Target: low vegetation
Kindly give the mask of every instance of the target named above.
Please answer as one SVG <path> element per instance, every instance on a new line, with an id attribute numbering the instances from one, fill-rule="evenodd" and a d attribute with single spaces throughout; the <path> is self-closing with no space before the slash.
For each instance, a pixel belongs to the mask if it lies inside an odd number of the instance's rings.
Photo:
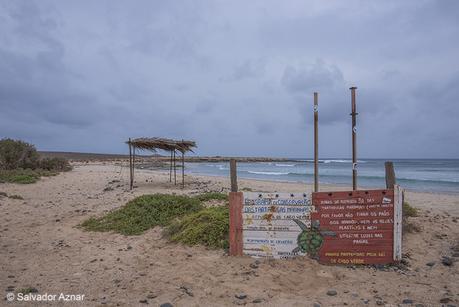
<path id="1" fill-rule="evenodd" d="M 0 183 L 8 182 L 13 183 L 28 184 L 37 182 L 42 176 L 51 176 L 56 175 L 60 172 L 71 170 L 71 166 L 66 159 L 58 158 L 47 158 L 41 159 L 38 153 L 33 145 L 19 140 L 3 139 L 0 142 Z"/>
<path id="2" fill-rule="evenodd" d="M 402 213 L 403 217 L 414 217 L 418 216 L 418 210 L 410 205 L 408 202 L 403 202 Z"/>
<path id="3" fill-rule="evenodd" d="M 213 248 L 228 248 L 229 216 L 229 210 L 228 206 L 220 206 L 207 208 L 195 213 L 186 216 L 181 219 L 174 220 L 164 231 L 165 236 L 174 242 L 178 242 L 190 245 L 202 245 Z"/>
<path id="4" fill-rule="evenodd" d="M 164 227 L 164 235 L 172 241 L 192 245 L 198 244 L 214 248 L 228 248 L 229 216 L 228 205 L 208 208 L 204 207 L 203 203 L 212 200 L 220 200 L 226 203 L 227 195 L 220 193 L 205 193 L 193 197 L 176 195 L 161 194 L 143 195 L 132 200 L 122 207 L 102 217 L 94 217 L 87 220 L 79 226 L 88 231 L 112 231 L 126 235 L 138 235 L 153 227 L 158 226 Z"/>

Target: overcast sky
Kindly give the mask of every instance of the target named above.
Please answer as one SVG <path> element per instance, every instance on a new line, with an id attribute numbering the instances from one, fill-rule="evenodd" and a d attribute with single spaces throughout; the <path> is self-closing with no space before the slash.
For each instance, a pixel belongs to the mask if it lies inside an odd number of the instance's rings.
<path id="1" fill-rule="evenodd" d="M 418 1 L 198 1 L 0 1 L 0 137 L 20 138 L 33 143 L 41 150 L 122 153 L 128 151 L 124 142 L 129 137 L 154 136 L 191 139 L 198 143 L 197 155 L 226 155 L 311 157 L 313 152 L 313 91 L 319 92 L 320 157 L 351 157 L 350 86 L 357 86 L 358 136 L 358 155 L 362 158 L 459 158 L 459 0 Z"/>

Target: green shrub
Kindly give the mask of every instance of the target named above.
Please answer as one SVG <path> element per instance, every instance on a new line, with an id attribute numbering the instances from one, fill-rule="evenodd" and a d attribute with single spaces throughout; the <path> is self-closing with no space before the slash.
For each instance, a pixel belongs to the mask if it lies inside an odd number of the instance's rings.
<path id="1" fill-rule="evenodd" d="M 0 170 L 0 182 L 18 183 L 23 184 L 27 184 L 34 183 L 38 181 L 40 177 L 39 173 L 29 169 L 19 169 L 17 170 Z"/>
<path id="2" fill-rule="evenodd" d="M 187 215 L 180 219 L 175 220 L 165 229 L 164 234 L 167 237 L 172 241 L 183 243 L 189 245 L 203 245 L 212 248 L 228 248 L 229 220 L 229 208 L 225 206 L 223 207 L 213 207 L 204 209 L 198 212 Z"/>
<path id="3" fill-rule="evenodd" d="M 200 194 L 196 196 L 193 197 L 197 199 L 201 202 L 204 202 L 212 200 L 228 200 L 228 195 L 223 193 L 215 192 L 208 192 L 206 193 Z"/>
<path id="4" fill-rule="evenodd" d="M 405 217 L 414 217 L 418 216 L 418 210 L 410 205 L 408 202 L 403 202 L 402 213 L 404 218 Z"/>
<path id="5" fill-rule="evenodd" d="M 55 158 L 44 158 L 39 161 L 39 168 L 44 170 L 53 171 L 60 171 L 58 172 L 70 171 L 72 168 L 67 159 L 61 158 L 53 157 Z"/>
<path id="6" fill-rule="evenodd" d="M 19 140 L 7 139 L 2 139 L 0 142 L 0 169 L 7 170 L 19 169 L 20 168 L 25 169 L 29 168 L 32 169 L 37 168 L 39 159 L 39 155 L 34 146 L 34 145 Z"/>
<path id="7" fill-rule="evenodd" d="M 154 194 L 152 195 L 144 195 L 136 198 L 130 201 L 124 206 L 99 218 L 91 218 L 81 224 L 84 229 L 94 231 L 113 231 L 127 235 L 138 235 L 151 228 L 157 226 L 165 226 L 173 219 L 189 213 L 196 212 L 202 209 L 203 207 L 198 199 L 186 196 L 182 196 L 161 194 Z"/>
<path id="8" fill-rule="evenodd" d="M 17 169 L 15 170 L 0 170 L 0 183 L 8 182 L 10 183 L 29 184 L 37 182 L 42 176 L 53 176 L 59 173 L 51 171 L 36 169 L 37 170 L 25 169 Z"/>

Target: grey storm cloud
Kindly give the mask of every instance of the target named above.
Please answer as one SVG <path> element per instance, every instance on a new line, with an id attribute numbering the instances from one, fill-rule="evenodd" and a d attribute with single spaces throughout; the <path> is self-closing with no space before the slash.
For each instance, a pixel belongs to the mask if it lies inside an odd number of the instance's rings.
<path id="1" fill-rule="evenodd" d="M 33 1 L 0 2 L 0 136 L 24 139 L 45 150 L 100 152 L 126 152 L 124 141 L 129 137 L 158 136 L 195 139 L 199 145 L 197 154 L 285 156 L 307 157 L 312 155 L 312 92 L 319 92 L 320 152 L 323 157 L 346 157 L 350 150 L 350 86 L 357 86 L 358 130 L 359 154 L 363 157 L 458 157 L 459 77 L 459 18 L 459 2 L 452 0 L 365 1 L 361 0 L 341 1 L 249 1 L 215 2 L 206 0 L 162 1 L 90 1 L 68 2 L 51 0 Z"/>

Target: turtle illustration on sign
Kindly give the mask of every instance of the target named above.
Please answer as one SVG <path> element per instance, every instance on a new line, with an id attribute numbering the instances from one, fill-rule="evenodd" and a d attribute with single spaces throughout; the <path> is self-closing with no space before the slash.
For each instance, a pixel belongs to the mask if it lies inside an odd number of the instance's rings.
<path id="1" fill-rule="evenodd" d="M 298 235 L 297 240 L 298 245 L 292 252 L 296 254 L 300 252 L 305 253 L 312 257 L 316 256 L 324 241 L 324 236 L 336 236 L 336 233 L 329 231 L 320 231 L 317 221 L 313 221 L 310 228 L 301 221 L 296 219 L 292 220 L 301 228 L 302 232 Z"/>

